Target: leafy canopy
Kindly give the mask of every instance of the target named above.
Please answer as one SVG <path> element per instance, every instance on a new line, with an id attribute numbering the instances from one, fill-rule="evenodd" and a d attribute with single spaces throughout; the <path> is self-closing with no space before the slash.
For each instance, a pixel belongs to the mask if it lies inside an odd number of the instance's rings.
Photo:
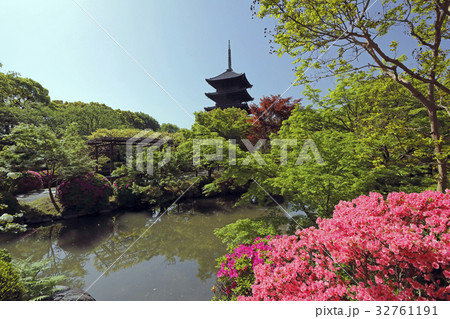
<path id="1" fill-rule="evenodd" d="M 430 137 L 434 147 L 434 160 L 438 170 L 437 191 L 445 191 L 447 184 L 447 157 L 440 125 L 440 108 L 450 113 L 448 107 L 450 92 L 449 82 L 450 62 L 449 4 L 448 0 L 435 0 L 431 1 L 419 0 L 332 0 L 328 1 L 316 0 L 305 1 L 289 0 L 255 0 L 253 8 L 256 14 L 262 18 L 269 16 L 276 19 L 277 23 L 273 32 L 274 40 L 279 46 L 277 51 L 279 55 L 288 54 L 296 59 L 297 69 L 297 83 L 307 83 L 315 79 L 307 71 L 316 70 L 318 78 L 356 72 L 363 69 L 378 70 L 405 88 L 411 96 L 423 105 L 427 112 L 431 129 Z"/>

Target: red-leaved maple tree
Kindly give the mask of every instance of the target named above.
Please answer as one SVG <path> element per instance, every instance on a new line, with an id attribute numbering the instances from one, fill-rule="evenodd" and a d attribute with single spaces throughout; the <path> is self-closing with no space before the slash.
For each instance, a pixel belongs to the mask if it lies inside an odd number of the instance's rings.
<path id="1" fill-rule="evenodd" d="M 250 120 L 253 123 L 251 132 L 248 137 L 253 143 L 260 139 L 269 139 L 270 134 L 278 132 L 282 125 L 282 122 L 290 117 L 291 113 L 296 106 L 299 106 L 300 99 L 292 99 L 292 97 L 283 98 L 279 95 L 272 95 L 261 98 L 259 104 L 253 104 L 249 105 L 252 116 Z"/>

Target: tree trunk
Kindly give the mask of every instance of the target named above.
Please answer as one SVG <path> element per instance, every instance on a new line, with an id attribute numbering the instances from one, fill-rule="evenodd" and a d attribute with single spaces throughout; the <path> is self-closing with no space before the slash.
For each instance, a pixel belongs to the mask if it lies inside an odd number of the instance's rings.
<path id="1" fill-rule="evenodd" d="M 51 189 L 52 181 L 49 175 L 48 178 L 48 186 L 49 196 L 51 201 L 55 208 L 58 213 L 61 213 L 61 211 L 57 203 L 56 202 Z M 49 171 L 47 169 L 47 175 Z"/>
<path id="2" fill-rule="evenodd" d="M 427 107 L 429 117 L 430 121 L 432 139 L 434 143 L 434 153 L 436 157 L 438 169 L 438 176 L 437 191 L 441 192 L 445 192 L 447 185 L 447 166 L 446 159 L 442 158 L 442 142 L 440 141 L 440 137 L 439 124 L 437 114 L 437 108 L 433 108 Z"/>
<path id="3" fill-rule="evenodd" d="M 109 171 L 111 177 L 112 170 L 113 172 L 114 170 L 114 144 L 112 141 L 110 144 L 110 173 Z"/>

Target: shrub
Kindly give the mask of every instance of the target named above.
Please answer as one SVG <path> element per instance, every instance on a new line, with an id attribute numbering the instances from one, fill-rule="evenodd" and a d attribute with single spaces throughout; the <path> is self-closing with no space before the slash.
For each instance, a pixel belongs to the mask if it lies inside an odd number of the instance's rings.
<path id="1" fill-rule="evenodd" d="M 0 249 L 0 260 L 6 262 L 11 262 L 11 257 L 6 249 Z"/>
<path id="2" fill-rule="evenodd" d="M 222 178 L 218 178 L 203 186 L 203 194 L 207 196 L 228 195 L 240 195 L 244 193 L 248 190 L 249 183 L 241 185 L 237 183 L 235 178 L 228 178 L 224 179 Z"/>
<path id="3" fill-rule="evenodd" d="M 19 176 L 19 177 L 14 180 L 14 192 L 17 194 L 21 194 L 29 192 L 34 190 L 38 190 L 42 188 L 43 184 L 41 176 L 37 172 L 33 171 L 28 171 L 24 172 L 21 172 Z"/>
<path id="4" fill-rule="evenodd" d="M 186 198 L 191 198 L 193 193 L 190 191 L 195 187 L 188 188 L 193 184 L 189 180 L 181 179 L 175 179 L 174 176 L 167 176 L 166 177 L 157 181 L 151 181 L 150 184 L 143 186 L 138 185 L 138 183 L 133 184 L 133 193 L 138 194 L 141 198 L 142 203 L 148 206 L 161 205 L 173 202 L 177 198 L 182 195 Z"/>
<path id="5" fill-rule="evenodd" d="M 253 244 L 242 244 L 235 248 L 233 252 L 226 255 L 218 259 L 220 269 L 217 274 L 217 283 L 213 288 L 214 296 L 213 300 L 220 300 L 224 301 L 229 300 L 237 300 L 237 297 L 242 295 L 247 296 L 251 295 L 252 290 L 251 288 L 255 280 L 253 269 L 258 265 L 265 262 L 264 256 L 267 251 L 271 249 L 266 243 L 270 239 L 270 235 L 263 239 L 256 238 Z"/>
<path id="6" fill-rule="evenodd" d="M 142 186 L 135 184 L 133 186 L 134 191 L 142 197 L 142 201 L 145 205 L 150 206 L 152 206 L 163 203 L 163 202 L 165 198 L 165 191 L 158 185 L 150 185 Z"/>
<path id="7" fill-rule="evenodd" d="M 63 181 L 56 191 L 60 202 L 66 210 L 89 211 L 98 211 L 107 206 L 109 202 L 109 198 L 112 194 L 112 187 L 109 181 L 103 176 L 99 174 L 89 173 L 86 175 L 72 178 L 68 180 Z"/>
<path id="8" fill-rule="evenodd" d="M 243 244 L 251 245 L 256 237 L 260 237 L 273 236 L 277 234 L 277 230 L 273 224 L 269 224 L 266 220 L 253 220 L 246 218 L 248 219 L 240 219 L 235 222 L 214 230 L 214 235 L 220 239 L 227 245 L 228 250 L 231 250 L 238 245 Z"/>
<path id="9" fill-rule="evenodd" d="M 12 178 L 9 178 L 8 175 L 9 174 L 11 175 L 11 172 L 10 172 L 5 168 L 1 166 L 0 167 L 0 191 L 11 191 L 12 182 Z M 14 172 L 12 175 L 15 175 Z"/>
<path id="10" fill-rule="evenodd" d="M 0 301 L 9 301 L 22 300 L 24 295 L 26 291 L 20 279 L 19 273 L 15 270 L 13 265 L 11 263 L 11 259 L 8 253 L 4 250 L 0 250 Z"/>
<path id="11" fill-rule="evenodd" d="M 271 249 L 267 251 L 267 262 L 254 265 L 255 280 L 250 297 L 242 296 L 238 300 L 450 300 L 450 260 L 449 256 L 450 236 L 450 192 L 443 193 L 428 191 L 418 194 L 390 193 L 385 201 L 380 194 L 372 193 L 368 196 L 361 196 L 350 202 L 341 201 L 335 208 L 333 219 L 317 219 L 318 229 L 312 228 L 297 231 L 296 236 L 285 236 L 267 242 Z"/>
<path id="12" fill-rule="evenodd" d="M 43 187 L 48 188 L 49 186 L 51 187 L 55 187 L 57 184 L 58 174 L 55 174 L 52 170 L 48 171 L 46 170 L 42 170 L 44 171 L 39 171 L 38 173 L 41 177 L 43 183 Z M 50 186 L 49 184 L 50 182 Z"/>
<path id="13" fill-rule="evenodd" d="M 15 260 L 14 263 L 25 289 L 24 298 L 26 300 L 43 300 L 51 296 L 57 290 L 56 285 L 66 278 L 65 276 L 61 275 L 44 276 L 42 273 L 50 267 L 50 259 L 44 259 L 40 261 L 33 262 L 29 259 L 24 260 Z"/>
<path id="14" fill-rule="evenodd" d="M 27 230 L 27 225 L 22 224 L 14 222 L 14 219 L 23 217 L 23 213 L 20 213 L 12 215 L 5 213 L 1 214 L 1 211 L 2 207 L 0 205 L 0 233 L 3 232 L 7 232 L 16 233 L 23 232 Z"/>
<path id="15" fill-rule="evenodd" d="M 12 194 L 5 192 L 0 192 L 0 232 L 9 232 L 16 233 L 26 231 L 26 226 L 13 221 L 17 218 L 21 218 L 23 215 L 21 208 L 16 198 Z"/>
<path id="16" fill-rule="evenodd" d="M 142 195 L 137 190 L 134 186 L 136 181 L 127 177 L 120 177 L 114 181 L 113 185 L 114 187 L 114 191 L 115 199 L 119 207 L 140 207 L 142 204 Z"/>
<path id="17" fill-rule="evenodd" d="M 5 249 L 0 249 L 0 300 L 42 300 L 48 297 L 57 290 L 55 286 L 65 278 L 63 275 L 46 277 L 41 274 L 48 268 L 50 264 L 49 260 L 43 260 L 35 262 L 31 262 L 30 259 L 24 260 L 16 260 L 12 261 L 11 257 Z"/>
<path id="18" fill-rule="evenodd" d="M 6 213 L 13 214 L 18 213 L 20 209 L 20 206 L 18 201 L 15 196 L 8 192 L 0 192 L 0 205 L 3 205 L 3 209 L 0 210 L 0 216 L 2 213 Z"/>

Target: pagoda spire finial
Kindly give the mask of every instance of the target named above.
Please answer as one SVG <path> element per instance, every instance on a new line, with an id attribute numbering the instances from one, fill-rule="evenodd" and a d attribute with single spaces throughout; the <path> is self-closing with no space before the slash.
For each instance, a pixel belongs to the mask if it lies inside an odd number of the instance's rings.
<path id="1" fill-rule="evenodd" d="M 228 40 L 228 67 L 227 71 L 232 71 L 231 62 L 231 53 L 230 40 Z"/>

